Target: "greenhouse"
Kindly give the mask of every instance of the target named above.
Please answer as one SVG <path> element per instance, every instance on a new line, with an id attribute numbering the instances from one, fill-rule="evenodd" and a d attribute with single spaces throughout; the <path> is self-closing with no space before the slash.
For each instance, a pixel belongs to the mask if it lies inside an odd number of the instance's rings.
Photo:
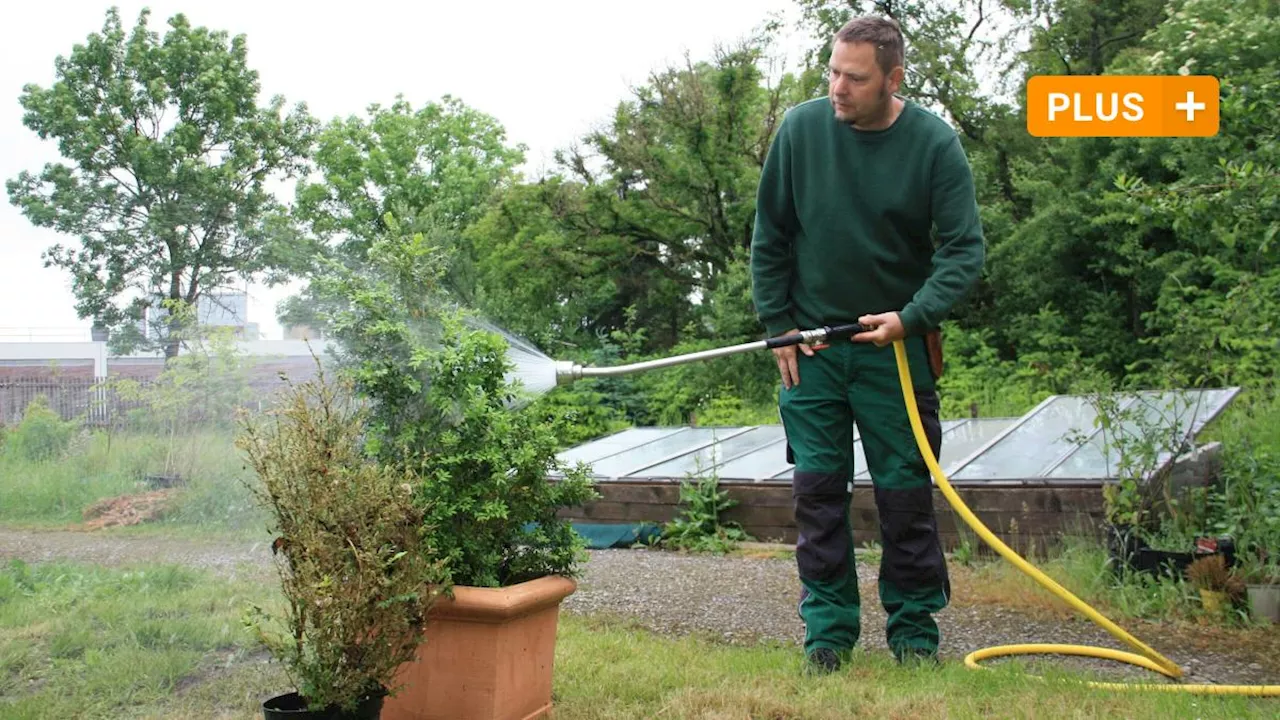
<path id="1" fill-rule="evenodd" d="M 1096 532 L 1104 526 L 1105 512 L 1101 488 L 1118 474 L 1120 455 L 1115 438 L 1149 437 L 1151 442 L 1176 446 L 1176 439 L 1194 439 L 1240 392 L 1234 388 L 1145 392 L 1113 397 L 1109 406 L 1083 395 L 1053 395 L 1020 417 L 944 419 L 940 465 L 969 507 L 996 533 L 1015 546 L 1059 538 L 1065 532 Z M 635 427 L 569 448 L 558 455 L 567 465 L 586 464 L 595 479 L 600 498 L 587 506 L 565 512 L 591 538 L 626 538 L 637 529 L 672 520 L 680 512 L 680 483 L 713 476 L 736 504 L 726 515 L 760 540 L 795 541 L 791 491 L 792 465 L 786 460 L 786 438 L 782 424 L 727 427 Z M 855 487 L 851 508 L 856 541 L 876 542 L 878 521 L 860 435 L 854 424 Z M 1169 483 L 1175 489 L 1204 483 L 1212 476 L 1218 445 L 1210 444 L 1175 458 L 1166 452 L 1145 468 L 1151 471 L 1176 461 Z M 934 491 L 939 527 L 945 545 L 962 542 L 965 532 L 939 492 Z M 1104 433 L 1097 421 L 1099 407 L 1109 407 L 1105 415 L 1124 429 Z"/>

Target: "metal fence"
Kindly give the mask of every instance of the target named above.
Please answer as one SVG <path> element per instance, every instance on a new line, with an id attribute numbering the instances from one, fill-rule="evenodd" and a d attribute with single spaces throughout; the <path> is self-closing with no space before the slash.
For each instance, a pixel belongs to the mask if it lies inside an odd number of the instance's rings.
<path id="1" fill-rule="evenodd" d="M 122 400 L 108 386 L 90 378 L 64 377 L 17 377 L 13 378 L 0 378 L 0 425 L 16 425 L 21 422 L 28 406 L 39 397 L 43 397 L 50 408 L 63 419 L 80 421 L 88 425 L 101 426 L 109 424 L 115 419 L 123 417 L 129 410 L 141 407 L 141 403 Z"/>

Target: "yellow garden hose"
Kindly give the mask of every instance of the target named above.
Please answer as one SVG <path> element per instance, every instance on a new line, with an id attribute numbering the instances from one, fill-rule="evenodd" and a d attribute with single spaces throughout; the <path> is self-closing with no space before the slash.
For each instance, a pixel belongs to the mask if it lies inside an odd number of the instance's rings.
<path id="1" fill-rule="evenodd" d="M 1063 654 L 1114 660 L 1142 667 L 1178 680 L 1184 675 L 1179 666 L 1133 636 L 1074 595 L 1011 549 L 984 525 L 967 506 L 952 487 L 932 451 L 919 416 L 903 340 L 898 340 L 893 343 L 904 400 L 915 438 L 930 471 L 940 489 L 956 513 L 993 549 L 1023 572 L 1140 654 L 1099 647 L 1063 644 L 1022 644 L 998 646 L 980 649 L 966 656 L 965 665 L 973 669 L 980 669 L 979 661 L 997 657 L 1027 654 Z M 1212 694 L 1258 696 L 1280 696 L 1280 685 L 1221 685 L 1159 683 L 1136 684 L 1090 681 L 1087 686 L 1110 689 L 1167 691 Z"/>

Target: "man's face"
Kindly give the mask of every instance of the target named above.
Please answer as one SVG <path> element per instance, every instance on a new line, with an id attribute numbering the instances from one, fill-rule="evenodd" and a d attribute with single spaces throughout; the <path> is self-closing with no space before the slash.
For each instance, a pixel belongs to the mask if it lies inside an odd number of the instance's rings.
<path id="1" fill-rule="evenodd" d="M 884 116 L 892 95 L 898 88 L 901 70 L 896 67 L 891 75 L 886 75 L 876 62 L 875 47 L 869 43 L 835 42 L 829 62 L 829 98 L 836 117 L 841 122 L 860 124 L 871 123 Z"/>

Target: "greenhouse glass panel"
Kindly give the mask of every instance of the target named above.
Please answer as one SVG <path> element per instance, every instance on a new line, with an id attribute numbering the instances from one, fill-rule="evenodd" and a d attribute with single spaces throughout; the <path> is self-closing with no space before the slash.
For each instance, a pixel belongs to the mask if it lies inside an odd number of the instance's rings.
<path id="1" fill-rule="evenodd" d="M 958 424 L 944 434 L 939 462 L 944 471 L 949 475 L 953 472 L 954 467 L 989 442 L 1015 422 L 1017 418 L 982 418 L 969 420 L 962 424 Z"/>
<path id="2" fill-rule="evenodd" d="M 1126 409 L 1121 411 L 1123 417 L 1142 416 L 1141 422 L 1131 420 L 1124 422 L 1122 437 L 1133 437 L 1145 429 L 1174 428 L 1177 435 L 1185 437 L 1196 433 L 1228 404 L 1237 392 L 1233 389 L 1215 390 L 1172 391 L 1163 393 L 1148 392 L 1124 397 Z M 1120 460 L 1119 453 L 1113 446 L 1106 458 L 1103 451 L 1108 439 L 1100 432 L 1095 432 L 1085 444 L 1069 454 L 1060 464 L 1048 473 L 1049 478 L 1107 478 L 1113 475 Z M 1162 457 L 1160 465 L 1170 458 Z M 1112 436 L 1111 444 L 1117 440 Z"/>
<path id="3" fill-rule="evenodd" d="M 660 477 L 681 479 L 689 475 L 702 476 L 709 475 L 717 466 L 737 456 L 746 454 L 784 438 L 785 434 L 781 426 L 765 426 L 753 429 L 739 428 L 718 428 L 720 433 L 715 444 L 633 474 L 636 478 L 655 478 Z M 720 477 L 726 476 L 717 470 Z"/>
<path id="4" fill-rule="evenodd" d="M 689 428 L 681 432 L 663 437 L 617 454 L 606 457 L 591 463 L 593 475 L 607 477 L 622 477 L 654 463 L 660 462 L 685 452 L 691 452 L 703 445 L 712 442 L 717 434 L 723 434 L 725 430 L 718 428 Z"/>
<path id="5" fill-rule="evenodd" d="M 579 461 L 590 462 L 633 448 L 654 440 L 687 430 L 687 428 L 661 428 L 646 427 L 642 428 L 633 428 L 574 447 L 559 453 L 557 457 L 571 465 L 575 464 Z"/>
<path id="6" fill-rule="evenodd" d="M 1087 433 L 1091 431 L 1095 413 L 1092 408 L 1082 397 L 1060 395 L 1038 409 L 992 446 L 965 464 L 952 476 L 957 480 L 1023 479 L 1039 477 L 1068 450 L 1075 445 L 1069 438 L 1075 432 Z"/>
<path id="7" fill-rule="evenodd" d="M 779 438 L 772 443 L 740 457 L 730 460 L 716 470 L 721 479 L 752 480 L 766 479 L 789 466 L 785 459 L 785 434 L 780 432 Z M 781 432 L 782 426 L 775 426 Z"/>

